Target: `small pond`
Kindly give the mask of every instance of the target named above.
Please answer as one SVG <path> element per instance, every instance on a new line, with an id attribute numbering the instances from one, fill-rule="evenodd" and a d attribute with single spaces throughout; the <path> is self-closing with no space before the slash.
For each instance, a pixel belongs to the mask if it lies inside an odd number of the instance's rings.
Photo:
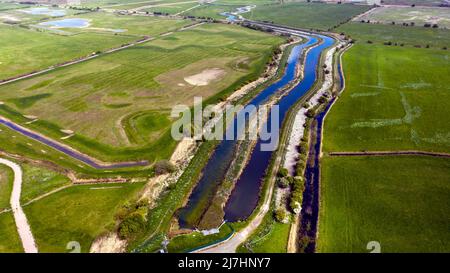
<path id="1" fill-rule="evenodd" d="M 81 28 L 88 27 L 89 25 L 89 21 L 88 19 L 78 18 L 69 18 L 67 19 L 57 20 L 40 23 L 39 26 L 53 27 L 58 28 Z"/>

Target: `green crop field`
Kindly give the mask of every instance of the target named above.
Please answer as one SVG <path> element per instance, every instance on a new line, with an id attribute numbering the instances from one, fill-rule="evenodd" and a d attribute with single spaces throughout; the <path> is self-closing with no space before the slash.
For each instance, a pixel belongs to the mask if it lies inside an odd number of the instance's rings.
<path id="1" fill-rule="evenodd" d="M 22 244 L 19 236 L 17 232 L 12 212 L 5 212 L 0 214 L 0 253 L 12 253 L 23 252 Z"/>
<path id="2" fill-rule="evenodd" d="M 258 6 L 250 12 L 243 14 L 244 17 L 252 20 L 263 21 L 272 21 L 277 24 L 301 28 L 310 29 L 328 30 L 348 21 L 353 17 L 368 10 L 370 6 L 346 4 L 337 5 L 333 4 L 313 3 L 288 3 L 280 5 L 281 4 L 265 5 Z"/>
<path id="3" fill-rule="evenodd" d="M 357 44 L 346 53 L 343 58 L 344 71 L 346 79 L 346 88 L 330 112 L 325 122 L 324 129 L 324 151 L 397 150 L 422 150 L 446 152 L 450 152 L 450 78 L 445 76 L 450 74 L 449 58 L 450 54 L 448 50 L 409 48 L 405 47 L 368 44 L 362 42 Z"/>
<path id="4" fill-rule="evenodd" d="M 27 217 L 40 252 L 67 252 L 66 247 L 67 243 L 71 241 L 76 241 L 80 243 L 82 252 L 88 252 L 93 241 L 96 237 L 107 231 L 113 229 L 115 225 L 114 216 L 116 209 L 130 199 L 134 198 L 138 192 L 144 185 L 143 183 L 134 183 L 132 184 L 84 185 L 80 186 L 73 186 L 58 192 L 32 203 L 24 208 Z"/>
<path id="5" fill-rule="evenodd" d="M 168 158 L 176 144 L 170 136 L 170 121 L 169 116 L 171 107 L 178 104 L 192 105 L 194 96 L 201 96 L 205 99 L 213 97 L 217 99 L 232 91 L 246 81 L 259 76 L 274 47 L 282 42 L 282 38 L 234 26 L 206 24 L 198 27 L 164 36 L 150 42 L 49 73 L 0 87 L 1 114 L 9 117 L 22 124 L 27 122 L 21 115 L 36 115 L 39 120 L 26 126 L 48 135 L 58 140 L 65 135 L 60 129 L 71 129 L 77 134 L 67 140 L 59 140 L 74 146 L 82 151 L 106 161 Z M 209 82 L 197 84 L 195 79 L 211 71 L 217 73 Z"/>
<path id="6" fill-rule="evenodd" d="M 390 25 L 372 24 L 356 22 L 352 22 L 345 24 L 335 30 L 336 32 L 343 33 L 360 42 L 364 43 L 371 40 L 374 43 L 382 44 L 388 42 L 397 43 L 398 45 L 403 44 L 406 46 L 418 46 L 425 47 L 428 45 L 431 47 L 440 49 L 444 47 L 450 48 L 450 30 L 442 29 L 437 29 L 421 27 L 408 27 L 396 25 Z"/>
<path id="7" fill-rule="evenodd" d="M 9 203 L 11 194 L 14 175 L 12 170 L 8 167 L 4 165 L 0 164 L 0 211 L 1 211 L 10 207 Z"/>
<path id="8" fill-rule="evenodd" d="M 393 21 L 396 24 L 409 23 L 407 24 L 413 23 L 417 26 L 422 26 L 426 23 L 432 24 L 436 24 L 440 27 L 450 28 L 450 13 L 448 8 L 426 7 L 380 7 L 372 11 L 368 14 L 361 17 L 360 20 L 370 20 L 370 22 L 375 23 L 380 22 L 378 23 L 392 24 Z"/>
<path id="9" fill-rule="evenodd" d="M 368 241 L 378 241 L 381 246 L 381 252 L 450 252 L 449 216 L 450 210 L 450 172 L 450 160 L 441 158 L 419 157 L 401 157 L 360 157 L 324 158 L 321 178 L 321 197 L 320 216 L 317 248 L 319 252 L 370 252 L 366 248 Z"/>

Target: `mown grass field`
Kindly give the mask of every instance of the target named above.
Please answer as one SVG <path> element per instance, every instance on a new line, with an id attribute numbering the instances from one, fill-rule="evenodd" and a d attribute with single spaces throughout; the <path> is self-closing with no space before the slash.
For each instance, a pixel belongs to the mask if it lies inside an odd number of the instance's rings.
<path id="1" fill-rule="evenodd" d="M 322 162 L 321 198 L 320 215 L 317 251 L 322 252 L 370 252 L 366 248 L 368 241 L 378 241 L 381 245 L 381 252 L 450 252 L 450 234 L 448 230 L 450 223 L 449 215 L 450 211 L 450 183 L 450 160 L 441 158 L 419 157 L 401 157 L 347 157 L 337 158 L 325 157 Z"/>
<path id="2" fill-rule="evenodd" d="M 16 230 L 16 226 L 14 220 L 12 212 L 6 212 L 0 214 L 0 253 L 14 253 L 23 252 L 22 244 L 19 236 Z"/>
<path id="3" fill-rule="evenodd" d="M 408 27 L 397 25 L 390 25 L 372 24 L 356 22 L 351 22 L 341 26 L 335 30 L 335 32 L 344 33 L 354 39 L 359 43 L 367 43 L 367 41 L 372 41 L 373 43 L 380 44 L 387 42 L 397 43 L 398 45 L 403 44 L 408 47 L 415 46 L 420 46 L 423 48 L 428 45 L 433 48 L 441 49 L 444 47 L 450 48 L 450 30 L 442 29 L 437 29 L 421 27 Z"/>
<path id="4" fill-rule="evenodd" d="M 137 39 L 132 37 L 116 36 L 107 34 L 85 33 L 73 36 L 66 36 L 58 35 L 26 29 L 16 26 L 11 26 L 0 24 L 0 79 L 5 79 L 49 67 L 53 65 L 91 54 L 93 52 L 100 50 L 108 49 Z"/>
<path id="5" fill-rule="evenodd" d="M 360 5 L 344 4 L 337 5 L 333 4 L 313 3 L 286 3 L 284 4 L 262 5 L 258 6 L 249 13 L 242 14 L 244 17 L 251 20 L 264 21 L 272 21 L 277 24 L 307 29 L 327 30 L 338 26 L 339 24 L 344 23 L 353 17 L 368 10 L 369 6 Z"/>
<path id="6" fill-rule="evenodd" d="M 61 140 L 91 155 L 107 161 L 168 158 L 176 144 L 170 136 L 170 121 L 168 117 L 171 107 L 179 104 L 192 105 L 194 96 L 201 96 L 205 99 L 217 100 L 224 96 L 249 80 L 258 77 L 262 71 L 275 46 L 283 42 L 282 38 L 234 26 L 206 24 L 189 30 L 174 33 L 134 47 L 26 80 L 0 87 L 0 98 L 5 104 L 0 107 L 1 114 L 8 116 L 20 123 L 27 123 L 20 115 L 36 115 L 40 120 L 26 126 L 58 139 L 66 135 L 59 130 L 68 128 L 77 134 L 66 140 Z M 209 69 L 220 69 L 221 73 L 219 77 L 202 86 L 193 85 L 185 81 L 185 77 L 200 74 Z"/>
<path id="7" fill-rule="evenodd" d="M 448 50 L 411 48 L 396 46 L 389 46 L 370 44 L 359 42 L 343 56 L 344 71 L 346 79 L 346 88 L 327 116 L 324 126 L 324 151 L 399 150 L 421 150 L 445 152 L 450 152 L 450 79 L 444 75 L 450 75 L 449 58 L 450 54 Z"/>
<path id="8" fill-rule="evenodd" d="M 143 187 L 144 183 L 135 183 L 131 184 L 85 185 L 77 186 L 73 186 L 58 192 L 32 203 L 24 208 L 27 217 L 40 252 L 69 252 L 66 248 L 67 243 L 71 241 L 76 241 L 80 243 L 82 252 L 88 252 L 92 243 L 95 238 L 103 233 L 113 229 L 115 225 L 114 215 L 117 208 L 122 205 L 128 200 L 134 198 L 138 192 Z"/>
<path id="9" fill-rule="evenodd" d="M 4 165 L 0 164 L 0 212 L 4 209 L 10 208 L 10 199 L 13 183 L 14 175 L 12 170 L 8 167 Z"/>

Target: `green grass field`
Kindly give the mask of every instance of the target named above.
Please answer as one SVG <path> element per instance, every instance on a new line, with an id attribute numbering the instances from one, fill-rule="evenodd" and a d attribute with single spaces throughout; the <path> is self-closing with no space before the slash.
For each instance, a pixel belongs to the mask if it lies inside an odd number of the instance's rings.
<path id="1" fill-rule="evenodd" d="M 238 248 L 237 252 L 242 253 L 286 253 L 289 236 L 290 229 L 291 225 L 277 222 L 273 220 L 266 220 L 250 238 L 246 242 Z M 273 218 L 273 216 L 269 213 L 268 217 Z"/>
<path id="2" fill-rule="evenodd" d="M 437 29 L 421 27 L 406 27 L 398 25 L 390 25 L 372 24 L 356 22 L 351 22 L 341 26 L 335 30 L 335 32 L 344 33 L 352 38 L 357 40 L 360 43 L 365 43 L 368 41 L 372 41 L 373 43 L 380 44 L 387 42 L 397 43 L 399 45 L 403 43 L 406 47 L 417 46 L 426 47 L 427 44 L 431 47 L 440 49 L 444 47 L 450 48 L 450 30 L 442 29 Z"/>
<path id="3" fill-rule="evenodd" d="M 357 44 L 346 53 L 343 58 L 344 71 L 346 79 L 346 89 L 331 110 L 325 121 L 324 130 L 324 151 L 396 150 L 421 150 L 445 152 L 450 152 L 450 113 L 449 109 L 450 93 L 450 82 L 448 77 L 442 75 L 450 75 L 450 68 L 448 64 L 450 55 L 446 50 L 423 49 L 367 44 L 362 42 Z"/>
<path id="4" fill-rule="evenodd" d="M 130 16 L 101 12 L 93 12 L 71 16 L 66 18 L 81 18 L 89 20 L 90 25 L 85 28 L 63 28 L 62 30 L 73 33 L 96 32 L 114 34 L 117 29 L 117 36 L 126 36 L 130 35 L 143 36 L 156 36 L 159 34 L 176 30 L 192 23 L 191 21 L 179 19 L 169 19 L 161 17 L 139 16 Z"/>
<path id="5" fill-rule="evenodd" d="M 12 213 L 13 212 L 0 213 L 0 253 L 14 253 L 23 252 L 22 242 L 21 244 L 20 238 L 16 230 L 16 227 Z"/>
<path id="6" fill-rule="evenodd" d="M 66 36 L 58 35 L 26 29 L 16 26 L 11 26 L 0 24 L 0 79 L 4 79 L 31 72 L 80 57 L 88 55 L 95 51 L 108 49 L 137 39 L 132 37 L 118 36 L 107 34 L 85 33 L 73 36 Z"/>
<path id="7" fill-rule="evenodd" d="M 4 209 L 6 209 L 10 207 L 10 199 L 13 183 L 14 175 L 12 170 L 8 167 L 4 165 L 0 164 L 0 211 Z"/>
<path id="8" fill-rule="evenodd" d="M 21 201 L 23 204 L 35 198 L 53 190 L 70 184 L 69 178 L 63 175 L 50 170 L 38 167 L 33 166 L 28 164 L 21 164 L 23 171 L 23 180 L 21 197 Z"/>
<path id="9" fill-rule="evenodd" d="M 368 10 L 370 6 L 346 4 L 337 5 L 333 4 L 313 3 L 287 3 L 282 5 L 278 4 L 258 6 L 249 13 L 242 14 L 244 17 L 252 20 L 265 21 L 272 21 L 277 24 L 308 29 L 312 29 L 327 30 L 347 21 L 353 17 Z"/>
<path id="10" fill-rule="evenodd" d="M 274 47 L 282 42 L 282 38 L 234 26 L 207 24 L 188 30 L 161 37 L 153 41 L 125 50 L 29 79 L 0 87 L 0 98 L 5 104 L 0 107 L 1 114 L 8 116 L 22 124 L 26 122 L 21 114 L 38 116 L 39 120 L 27 126 L 57 139 L 66 135 L 60 129 L 69 129 L 77 132 L 75 136 L 63 141 L 91 155 L 107 161 L 168 158 L 176 144 L 170 136 L 170 128 L 171 120 L 167 120 L 172 106 L 179 104 L 192 105 L 194 96 L 201 96 L 205 99 L 218 100 L 249 80 L 259 76 Z M 203 86 L 197 86 L 184 80 L 188 76 L 201 75 L 210 69 L 220 69 L 220 75 Z"/>
<path id="11" fill-rule="evenodd" d="M 27 217 L 40 252 L 67 252 L 66 247 L 67 243 L 71 241 L 77 241 L 80 243 L 82 252 L 88 252 L 92 243 L 95 238 L 103 233 L 113 229 L 115 225 L 114 216 L 116 209 L 128 200 L 133 198 L 143 186 L 143 183 L 134 183 L 132 184 L 85 185 L 79 186 L 73 186 L 32 203 L 24 208 Z"/>
<path id="12" fill-rule="evenodd" d="M 381 245 L 381 252 L 450 252 L 450 234 L 448 230 L 450 223 L 449 215 L 450 211 L 450 183 L 450 160 L 441 158 L 419 157 L 362 157 L 352 158 L 348 157 L 336 158 L 325 157 L 322 164 L 321 199 L 320 216 L 317 251 L 322 252 L 370 252 L 366 248 L 368 241 L 378 241 Z"/>
<path id="13" fill-rule="evenodd" d="M 176 14 L 187 10 L 191 8 L 193 8 L 199 5 L 198 3 L 184 3 L 175 5 L 167 6 L 153 7 L 145 9 L 141 10 L 143 11 L 148 12 L 159 12 L 163 13 Z"/>

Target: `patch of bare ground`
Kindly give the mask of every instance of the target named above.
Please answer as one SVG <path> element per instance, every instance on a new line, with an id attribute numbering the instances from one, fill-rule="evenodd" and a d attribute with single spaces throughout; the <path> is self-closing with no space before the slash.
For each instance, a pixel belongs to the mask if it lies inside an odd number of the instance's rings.
<path id="1" fill-rule="evenodd" d="M 206 69 L 197 74 L 185 77 L 184 78 L 185 81 L 191 85 L 196 86 L 204 86 L 208 85 L 211 81 L 219 80 L 225 75 L 225 71 L 223 69 L 219 68 L 209 68 L 211 69 Z"/>
<path id="2" fill-rule="evenodd" d="M 90 253 L 120 253 L 125 252 L 127 244 L 127 241 L 125 240 L 120 239 L 118 235 L 114 232 L 112 232 L 105 235 L 98 237 L 92 244 L 90 249 Z"/>

